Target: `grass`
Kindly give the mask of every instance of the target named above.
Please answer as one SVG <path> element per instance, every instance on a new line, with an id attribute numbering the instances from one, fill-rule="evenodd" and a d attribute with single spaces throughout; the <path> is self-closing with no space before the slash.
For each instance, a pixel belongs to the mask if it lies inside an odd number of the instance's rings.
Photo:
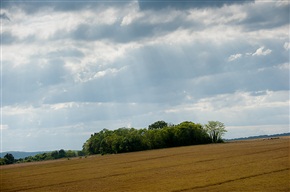
<path id="1" fill-rule="evenodd" d="M 226 143 L 173 148 L 104 156 L 90 156 L 87 158 L 75 158 L 58 160 L 45 162 L 29 163 L 15 165 L 1 166 L 1 191 L 135 191 L 156 191 L 160 192 L 165 191 L 177 192 L 190 191 L 290 191 L 290 182 L 289 137 L 283 137 L 276 139 L 242 141 Z"/>

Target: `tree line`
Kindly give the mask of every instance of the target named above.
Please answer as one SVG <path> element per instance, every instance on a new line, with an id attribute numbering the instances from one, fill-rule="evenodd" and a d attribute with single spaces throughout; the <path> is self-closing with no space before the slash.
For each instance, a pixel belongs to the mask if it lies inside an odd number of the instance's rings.
<path id="1" fill-rule="evenodd" d="M 158 121 L 143 129 L 127 128 L 121 128 L 113 130 L 104 129 L 97 133 L 92 134 L 88 140 L 84 143 L 83 148 L 84 153 L 89 154 L 108 154 L 129 152 L 146 150 L 164 148 L 182 146 L 202 144 L 212 143 L 223 142 L 222 135 L 226 132 L 224 124 L 220 122 L 216 121 L 209 121 L 207 125 L 196 124 L 189 121 L 185 121 L 177 125 L 170 124 L 163 121 Z"/>
<path id="2" fill-rule="evenodd" d="M 66 151 L 62 149 L 26 157 L 25 158 L 15 159 L 12 154 L 7 153 L 3 158 L 0 158 L 0 165 L 38 161 L 52 160 L 56 159 L 65 158 L 78 157 L 95 154 L 110 154 L 130 152 L 154 149 L 167 148 L 172 147 L 192 145 L 214 143 L 223 142 L 222 137 L 226 131 L 224 124 L 218 121 L 209 121 L 208 124 L 203 125 L 194 123 L 189 121 L 185 121 L 177 125 L 171 124 L 164 121 L 156 121 L 156 122 L 143 129 L 127 128 L 121 128 L 114 130 L 103 129 L 99 132 L 92 134 L 88 140 L 83 145 L 83 149 L 80 151 L 74 151 L 70 150 Z"/>
<path id="3" fill-rule="evenodd" d="M 30 156 L 23 158 L 15 159 L 13 155 L 9 153 L 8 153 L 2 158 L 0 158 L 0 165 L 12 164 L 17 163 L 21 163 L 39 161 L 51 160 L 63 158 L 68 158 L 81 156 L 85 156 L 84 152 L 82 151 L 76 151 L 68 150 L 66 151 L 63 149 L 59 150 L 56 150 L 51 152 L 41 153 L 43 154 L 38 154 L 34 156 Z"/>

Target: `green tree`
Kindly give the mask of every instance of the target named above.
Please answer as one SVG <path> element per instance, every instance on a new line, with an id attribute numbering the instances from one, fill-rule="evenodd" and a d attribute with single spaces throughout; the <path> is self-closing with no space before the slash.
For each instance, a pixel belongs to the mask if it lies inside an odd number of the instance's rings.
<path id="1" fill-rule="evenodd" d="M 51 157 L 54 159 L 58 159 L 59 155 L 58 151 L 52 151 L 51 153 Z"/>
<path id="2" fill-rule="evenodd" d="M 7 153 L 4 157 L 5 163 L 8 164 L 13 164 L 15 159 L 14 160 L 14 156 L 11 154 Z"/>
<path id="3" fill-rule="evenodd" d="M 77 151 L 77 156 L 85 156 L 86 154 L 84 150 L 79 150 L 81 151 Z"/>
<path id="4" fill-rule="evenodd" d="M 0 165 L 5 165 L 6 163 L 4 158 L 0 158 Z"/>
<path id="5" fill-rule="evenodd" d="M 149 125 L 148 129 L 150 130 L 155 129 L 161 129 L 165 127 L 168 127 L 168 123 L 167 123 L 164 121 L 156 121 L 156 122 L 150 125 Z"/>
<path id="6" fill-rule="evenodd" d="M 205 124 L 204 127 L 206 131 L 209 135 L 213 143 L 222 142 L 222 137 L 226 131 L 225 126 L 224 124 L 218 121 L 209 121 L 208 124 Z"/>
<path id="7" fill-rule="evenodd" d="M 66 153 L 66 157 L 76 157 L 76 152 L 71 150 L 68 150 Z"/>
<path id="8" fill-rule="evenodd" d="M 66 153 L 64 149 L 60 149 L 62 150 L 59 150 L 58 154 L 58 158 L 62 158 L 66 157 Z"/>

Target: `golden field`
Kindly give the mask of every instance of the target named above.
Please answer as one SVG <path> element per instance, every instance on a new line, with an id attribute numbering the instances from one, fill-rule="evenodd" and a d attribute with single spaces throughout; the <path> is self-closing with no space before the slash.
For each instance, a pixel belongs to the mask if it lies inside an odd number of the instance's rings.
<path id="1" fill-rule="evenodd" d="M 158 192 L 167 191 L 173 192 L 196 191 L 290 191 L 290 168 L 289 153 L 290 137 L 281 137 L 278 139 L 273 139 L 227 142 L 229 143 L 181 147 L 147 151 L 113 155 L 95 156 L 90 156 L 87 158 L 64 159 L 51 161 L 1 166 L 1 191 L 101 191 L 145 191 L 154 191 Z"/>

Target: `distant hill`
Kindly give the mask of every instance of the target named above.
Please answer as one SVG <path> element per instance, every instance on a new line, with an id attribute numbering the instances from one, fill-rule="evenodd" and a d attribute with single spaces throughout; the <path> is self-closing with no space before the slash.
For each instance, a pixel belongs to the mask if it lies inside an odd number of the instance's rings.
<path id="1" fill-rule="evenodd" d="M 248 140 L 253 139 L 266 138 L 279 137 L 286 136 L 290 136 L 290 132 L 286 133 L 277 134 L 269 135 L 264 135 L 254 136 L 244 137 L 231 139 L 227 139 L 226 141 L 241 140 Z"/>
<path id="2" fill-rule="evenodd" d="M 15 159 L 26 158 L 24 157 L 32 156 L 36 156 L 34 155 L 45 153 L 45 151 L 34 152 L 30 152 L 14 151 L 6 151 L 8 152 L 4 152 L 0 153 L 1 158 L 2 158 L 8 153 L 13 155 Z"/>

